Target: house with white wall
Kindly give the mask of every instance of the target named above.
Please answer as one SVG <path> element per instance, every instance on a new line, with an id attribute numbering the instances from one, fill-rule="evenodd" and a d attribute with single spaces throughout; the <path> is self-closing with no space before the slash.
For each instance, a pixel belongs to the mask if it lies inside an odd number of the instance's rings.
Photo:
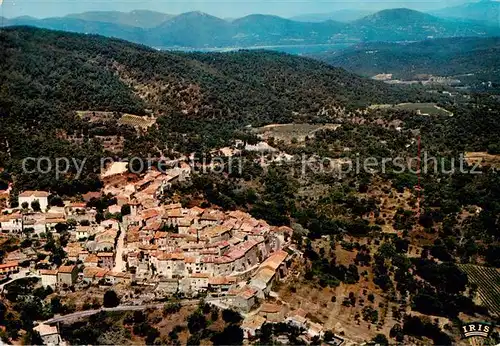
<path id="1" fill-rule="evenodd" d="M 40 205 L 40 208 L 42 212 L 46 212 L 48 205 L 48 201 L 49 193 L 44 191 L 25 191 L 20 194 L 19 195 L 18 199 L 19 207 L 22 207 L 23 204 L 26 203 L 28 204 L 28 208 L 31 208 L 31 206 L 34 201 L 38 201 Z"/>

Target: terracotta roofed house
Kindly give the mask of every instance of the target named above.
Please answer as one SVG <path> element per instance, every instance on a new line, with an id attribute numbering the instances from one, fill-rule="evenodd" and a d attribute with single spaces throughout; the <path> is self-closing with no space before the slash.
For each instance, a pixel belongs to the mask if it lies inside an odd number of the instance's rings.
<path id="1" fill-rule="evenodd" d="M 42 323 L 34 327 L 33 330 L 34 330 L 39 333 L 39 334 L 42 339 L 44 345 L 56 346 L 64 343 L 60 336 L 58 330 L 57 326 L 51 326 L 47 324 Z"/>
<path id="2" fill-rule="evenodd" d="M 0 274 L 2 274 L 2 275 L 15 273 L 19 271 L 19 267 L 18 262 L 8 262 L 4 264 L 0 264 Z"/>
<path id="3" fill-rule="evenodd" d="M 247 316 L 243 321 L 241 327 L 244 333 L 244 338 L 248 338 L 255 337 L 257 333 L 261 328 L 262 326 L 266 321 L 267 320 L 263 317 L 258 315 L 254 315 L 250 316 Z"/>
<path id="4" fill-rule="evenodd" d="M 62 266 L 58 268 L 58 284 L 61 285 L 67 284 L 65 285 L 71 286 L 75 283 L 78 275 L 78 271 L 77 267 L 73 265 L 74 266 Z"/>
<path id="5" fill-rule="evenodd" d="M 89 254 L 86 258 L 84 262 L 84 265 L 87 267 L 97 267 L 99 263 L 99 258 L 94 254 Z"/>
<path id="6" fill-rule="evenodd" d="M 275 279 L 279 279 L 285 275 L 286 275 L 286 265 L 285 261 L 289 254 L 285 251 L 281 250 L 268 257 L 260 266 L 257 272 L 252 279 L 250 285 L 260 290 L 264 293 L 269 293 L 272 285 Z"/>
<path id="7" fill-rule="evenodd" d="M 43 270 L 43 269 L 39 271 L 41 276 L 42 282 L 42 286 L 45 287 L 50 287 L 55 288 L 57 285 L 58 280 L 57 279 L 58 271 L 56 270 Z"/>
<path id="8" fill-rule="evenodd" d="M 31 206 L 34 201 L 38 201 L 42 212 L 45 212 L 48 206 L 48 201 L 49 193 L 44 191 L 25 191 L 21 193 L 20 192 L 18 199 L 19 206 L 23 206 L 23 203 L 27 203 L 29 208 L 31 208 Z"/>
<path id="9" fill-rule="evenodd" d="M 112 269 L 114 266 L 114 253 L 110 252 L 104 252 L 102 253 L 98 253 L 97 256 L 99 261 L 98 263 L 99 267 L 103 268 Z"/>

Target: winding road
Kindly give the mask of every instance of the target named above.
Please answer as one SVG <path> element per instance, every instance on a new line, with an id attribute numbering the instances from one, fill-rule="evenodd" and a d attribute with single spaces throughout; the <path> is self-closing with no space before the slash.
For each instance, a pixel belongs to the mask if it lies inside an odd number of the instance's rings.
<path id="1" fill-rule="evenodd" d="M 80 311 L 65 315 L 60 315 L 44 321 L 38 322 L 45 324 L 51 324 L 61 322 L 65 322 L 73 320 L 76 320 L 96 314 L 102 311 L 106 312 L 119 311 L 132 311 L 145 310 L 150 308 L 155 309 L 162 309 L 166 303 L 159 304 L 153 304 L 132 306 L 128 305 L 120 305 L 116 307 L 108 308 L 103 308 L 90 310 Z M 196 305 L 200 302 L 200 299 L 190 299 L 188 300 L 181 300 L 180 303 L 183 306 Z M 218 298 L 205 298 L 205 302 L 217 301 L 220 299 Z"/>
<path id="2" fill-rule="evenodd" d="M 25 275 L 31 271 L 27 269 L 23 269 L 16 273 L 11 275 L 11 279 L 1 284 L 0 285 L 0 293 L 4 292 L 3 291 L 4 286 L 5 286 L 17 280 L 19 280 L 25 278 L 35 278 L 42 279 L 40 278 L 42 277 L 35 273 L 31 272 L 31 274 L 29 275 Z"/>

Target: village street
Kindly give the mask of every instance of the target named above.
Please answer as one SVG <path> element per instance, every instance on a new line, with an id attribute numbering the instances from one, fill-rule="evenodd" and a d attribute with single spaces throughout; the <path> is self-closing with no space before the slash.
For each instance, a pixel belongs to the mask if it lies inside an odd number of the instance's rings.
<path id="1" fill-rule="evenodd" d="M 118 237 L 116 249 L 115 264 L 113 271 L 116 272 L 123 272 L 127 269 L 123 260 L 124 242 L 125 238 L 126 230 L 121 224 L 121 229 L 119 237 Z"/>

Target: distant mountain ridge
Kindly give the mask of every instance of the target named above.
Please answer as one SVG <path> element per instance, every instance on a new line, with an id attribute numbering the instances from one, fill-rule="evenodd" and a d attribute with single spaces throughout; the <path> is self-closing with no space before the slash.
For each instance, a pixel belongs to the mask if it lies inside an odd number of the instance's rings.
<path id="1" fill-rule="evenodd" d="M 135 10 L 130 12 L 108 11 L 93 11 L 68 15 L 64 18 L 72 18 L 96 22 L 107 22 L 115 24 L 145 28 L 153 28 L 176 16 L 173 15 L 145 10 Z"/>
<path id="2" fill-rule="evenodd" d="M 364 41 L 414 41 L 432 38 L 461 37 L 472 36 L 489 36 L 488 33 L 495 32 L 498 34 L 500 28 L 492 28 L 476 23 L 468 23 L 442 19 L 429 14 L 405 8 L 398 8 L 396 9 L 383 10 L 353 22 L 352 25 L 357 34 Z"/>
<path id="3" fill-rule="evenodd" d="M 327 13 L 318 13 L 304 14 L 292 17 L 290 19 L 295 21 L 304 22 L 321 22 L 329 20 L 345 23 L 351 22 L 362 18 L 374 13 L 374 11 L 361 10 L 349 9 L 345 9 Z"/>
<path id="4" fill-rule="evenodd" d="M 452 18 L 477 21 L 486 23 L 490 25 L 500 27 L 500 1 L 488 0 L 483 0 L 477 2 L 464 4 L 457 6 L 449 7 L 439 10 L 431 12 L 430 13 L 437 16 L 445 18 Z"/>
<path id="5" fill-rule="evenodd" d="M 500 27 L 489 26 L 478 23 L 443 19 L 421 12 L 403 8 L 380 11 L 349 23 L 343 23 L 331 20 L 319 22 L 304 22 L 268 15 L 255 14 L 229 21 L 200 12 L 190 12 L 174 16 L 148 11 L 133 11 L 129 13 L 115 12 L 89 12 L 56 18 L 37 19 L 26 17 L 3 20 L 3 26 L 24 25 L 50 29 L 114 37 L 159 48 L 174 47 L 199 48 L 226 47 L 242 47 L 352 43 L 376 41 L 416 41 L 431 38 L 438 38 L 472 36 L 484 37 L 500 35 Z"/>
<path id="6" fill-rule="evenodd" d="M 368 77 L 384 73 L 393 74 L 393 79 L 415 79 L 417 75 L 431 74 L 438 76 L 454 76 L 461 80 L 466 80 L 472 83 L 479 83 L 492 81 L 500 86 L 500 67 L 497 62 L 500 55 L 500 37 L 485 38 L 467 37 L 465 38 L 449 38 L 423 41 L 412 43 L 365 43 L 348 48 L 342 51 L 312 56 L 336 67 L 342 67 L 349 71 Z"/>

